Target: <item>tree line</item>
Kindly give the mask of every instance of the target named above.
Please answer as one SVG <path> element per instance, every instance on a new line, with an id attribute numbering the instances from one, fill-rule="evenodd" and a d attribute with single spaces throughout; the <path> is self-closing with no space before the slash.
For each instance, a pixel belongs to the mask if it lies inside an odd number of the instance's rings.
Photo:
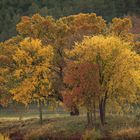
<path id="1" fill-rule="evenodd" d="M 105 19 L 109 22 L 112 18 L 117 17 L 122 17 L 126 15 L 139 15 L 140 13 L 140 4 L 139 0 L 85 0 L 66 0 L 68 1 L 60 0 L 11 0 L 1 0 L 0 3 L 0 41 L 3 41 L 8 39 L 12 37 L 13 36 L 17 35 L 16 29 L 16 25 L 20 20 L 22 15 L 23 16 L 31 16 L 36 13 L 38 13 L 43 16 L 52 16 L 56 19 L 57 19 L 61 17 L 68 16 L 73 14 L 84 13 L 91 13 L 93 12 L 98 14 L 96 15 L 102 15 L 104 19 Z"/>

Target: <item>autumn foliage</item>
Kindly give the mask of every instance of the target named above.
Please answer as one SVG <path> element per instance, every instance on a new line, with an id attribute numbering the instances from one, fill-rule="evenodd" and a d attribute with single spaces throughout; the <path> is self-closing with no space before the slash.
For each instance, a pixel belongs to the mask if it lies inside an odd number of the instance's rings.
<path id="1" fill-rule="evenodd" d="M 97 91 L 95 92 L 98 96 L 99 94 L 98 101 L 101 119 L 101 121 L 104 125 L 105 118 L 105 114 L 107 102 L 112 103 L 108 106 L 110 107 L 118 105 L 124 106 L 122 105 L 129 102 L 134 103 L 138 102 L 137 97 L 138 97 L 139 81 L 140 77 L 139 72 L 140 60 L 139 55 L 132 51 L 131 50 L 130 44 L 121 40 L 120 38 L 111 36 L 95 36 L 93 37 L 87 37 L 82 41 L 84 42 L 78 43 L 76 44 L 73 50 L 67 52 L 68 56 L 75 61 L 75 63 L 85 64 L 89 62 L 98 66 L 98 70 L 92 67 L 92 71 L 96 70 L 96 73 L 98 73 L 99 77 L 98 79 L 93 77 L 91 81 L 89 80 L 86 76 L 86 79 L 88 79 L 89 83 L 92 83 L 96 81 L 96 86 L 95 84 L 91 85 L 93 86 L 92 89 L 90 84 L 87 91 L 91 89 L 92 92 Z M 85 68 L 80 68 L 81 74 L 83 70 L 87 68 L 85 65 Z M 73 83 L 74 84 L 76 76 L 75 74 L 74 78 Z M 72 78 L 68 78 L 65 83 L 71 79 Z M 81 81 L 85 82 L 85 84 L 87 84 L 87 80 L 86 83 L 83 79 Z M 80 73 L 77 68 L 77 74 Z M 89 76 L 91 76 L 90 79 L 92 77 L 88 71 Z M 98 87 L 100 87 L 100 90 L 98 90 Z M 73 90 L 71 94 L 74 94 Z M 84 78 L 83 74 L 81 77 Z M 90 98 L 92 101 L 94 100 Z M 93 80 L 96 79 L 95 81 Z M 127 98 L 126 96 L 127 93 Z"/>
<path id="2" fill-rule="evenodd" d="M 88 124 L 96 124 L 96 115 L 98 111 L 103 126 L 105 124 L 106 112 L 116 111 L 117 112 L 121 112 L 122 108 L 127 105 L 129 107 L 124 111 L 128 111 L 132 104 L 139 103 L 140 73 L 140 59 L 138 46 L 140 46 L 138 41 L 136 42 L 132 31 L 131 33 L 132 24 L 130 18 L 114 18 L 111 23 L 107 24 L 103 18 L 93 13 L 89 14 L 82 14 L 68 16 L 56 20 L 51 17 L 43 17 L 38 14 L 36 14 L 31 17 L 26 16 L 22 17 L 21 22 L 17 24 L 17 29 L 18 35 L 0 44 L 0 102 L 2 104 L 7 101 L 4 99 L 9 99 L 27 105 L 33 102 L 39 102 L 40 119 L 42 120 L 42 109 L 41 107 L 42 103 L 51 98 L 64 103 L 67 108 L 71 110 L 75 108 L 79 111 L 82 107 L 87 114 Z"/>

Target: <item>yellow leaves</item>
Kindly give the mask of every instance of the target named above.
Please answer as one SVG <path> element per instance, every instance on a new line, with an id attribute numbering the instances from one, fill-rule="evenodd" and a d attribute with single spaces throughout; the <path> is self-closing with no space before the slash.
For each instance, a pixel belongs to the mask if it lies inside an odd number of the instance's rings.
<path id="1" fill-rule="evenodd" d="M 48 55 L 48 50 L 49 52 L 47 45 L 46 48 L 42 48 L 42 49 L 38 51 L 38 55 L 42 57 L 46 56 L 47 53 Z"/>
<path id="2" fill-rule="evenodd" d="M 131 75 L 133 80 L 136 85 L 137 83 L 137 86 L 140 90 L 140 69 L 139 71 L 133 70 L 134 71 L 130 71 L 130 75 Z"/>
<path id="3" fill-rule="evenodd" d="M 32 84 L 31 79 L 27 79 L 25 80 L 18 86 L 10 91 L 13 96 L 13 99 L 17 101 L 18 102 L 20 102 L 26 105 L 31 102 L 32 102 L 32 95 L 35 89 L 34 85 Z"/>
<path id="4" fill-rule="evenodd" d="M 116 54 L 113 54 L 113 51 L 116 51 L 116 48 L 118 51 L 117 47 L 118 48 L 121 50 L 127 47 L 128 49 L 128 44 L 121 41 L 119 38 L 115 37 L 105 37 L 101 35 L 99 36 L 89 37 L 85 37 L 82 43 L 78 43 L 75 45 L 75 49 L 70 52 L 69 53 L 70 57 L 71 56 L 75 55 L 73 56 L 77 57 L 75 56 L 82 57 L 80 58 L 88 61 L 95 61 L 95 60 L 97 56 L 97 54 L 99 54 L 101 58 L 105 60 L 106 59 L 110 56 Z"/>
<path id="5" fill-rule="evenodd" d="M 26 51 L 27 50 L 28 51 L 32 51 L 30 50 L 35 51 L 36 51 L 40 49 L 42 44 L 41 45 L 41 41 L 38 39 L 25 38 L 21 43 L 20 41 L 20 45 L 22 48 L 23 49 Z"/>
<path id="6" fill-rule="evenodd" d="M 7 68 L 2 68 L 1 66 L 0 70 L 0 74 L 3 75 L 8 74 L 9 73 L 9 69 Z"/>
<path id="7" fill-rule="evenodd" d="M 19 69 L 15 71 L 14 76 L 16 77 L 20 77 L 23 72 L 23 70 L 21 69 Z"/>
<path id="8" fill-rule="evenodd" d="M 39 50 L 38 51 L 38 56 L 43 57 L 45 57 L 43 58 L 47 60 L 45 61 L 49 60 L 52 60 L 54 54 L 52 53 L 54 53 L 53 49 L 51 45 L 47 45 L 49 46 L 45 46 Z"/>
<path id="9" fill-rule="evenodd" d="M 19 102 L 21 102 L 27 105 L 29 103 L 33 101 L 33 100 L 44 99 L 44 95 L 46 98 L 49 93 L 50 77 L 50 71 L 51 63 L 53 59 L 53 49 L 51 45 L 46 46 L 45 47 L 39 39 L 26 38 L 25 40 L 21 41 L 17 47 L 17 51 L 16 52 L 13 56 L 14 62 L 15 60 L 16 68 L 13 74 L 14 77 L 15 75 L 17 79 L 22 80 L 23 81 L 19 82 L 17 86 L 12 90 L 11 89 L 11 94 L 14 96 L 13 99 Z"/>
<path id="10" fill-rule="evenodd" d="M 101 36 L 85 37 L 83 41 L 84 42 L 78 43 L 77 42 L 73 50 L 69 51 L 66 52 L 69 57 L 72 57 L 74 61 L 80 63 L 91 62 L 99 65 L 100 73 L 100 77 L 103 81 L 101 82 L 102 94 L 104 97 L 104 91 L 108 91 L 108 97 L 109 97 L 113 100 L 121 100 L 122 98 L 122 102 L 135 102 L 137 97 L 137 92 L 139 88 L 140 90 L 140 56 L 131 50 L 130 43 L 122 41 L 120 38 L 113 36 L 103 36 L 99 35 Z"/>
<path id="11" fill-rule="evenodd" d="M 29 56 L 28 52 L 25 51 L 18 48 L 16 52 L 13 56 L 14 57 L 12 57 L 15 62 L 19 64 L 24 63 L 29 63 L 29 65 L 32 61 L 32 60 Z"/>
<path id="12" fill-rule="evenodd" d="M 43 46 L 40 40 L 38 39 L 33 39 L 27 38 L 25 39 L 19 43 L 20 46 L 18 47 L 16 52 L 13 56 L 13 58 L 16 62 L 21 63 L 25 63 L 29 65 L 32 65 L 33 61 L 35 64 L 37 60 L 38 62 L 40 58 L 38 57 L 43 57 L 43 60 L 47 62 L 47 60 L 49 60 L 53 58 L 53 50 L 52 46 L 48 45 L 50 46 Z"/>

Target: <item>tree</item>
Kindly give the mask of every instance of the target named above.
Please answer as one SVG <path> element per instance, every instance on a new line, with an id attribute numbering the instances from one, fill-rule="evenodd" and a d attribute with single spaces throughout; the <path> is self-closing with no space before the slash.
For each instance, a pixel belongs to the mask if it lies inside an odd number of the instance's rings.
<path id="1" fill-rule="evenodd" d="M 0 105 L 5 106 L 7 106 L 9 102 L 9 101 L 11 98 L 8 93 L 8 91 L 7 86 L 5 86 L 7 82 L 7 76 L 9 72 L 9 69 L 7 67 L 8 64 L 9 66 L 10 62 L 9 58 L 4 55 L 1 54 L 0 57 Z"/>
<path id="2" fill-rule="evenodd" d="M 111 36 L 96 36 L 92 37 L 87 37 L 80 43 L 76 43 L 76 44 L 73 50 L 67 52 L 67 53 L 70 57 L 72 59 L 79 63 L 84 63 L 88 62 L 99 65 L 99 81 L 101 89 L 99 94 L 100 96 L 98 104 L 99 106 L 101 122 L 104 126 L 105 122 L 106 106 L 111 107 L 112 107 L 110 103 L 115 103 L 115 101 L 119 102 L 119 105 L 127 104 L 132 102 L 134 103 L 138 102 L 138 94 L 137 94 L 139 87 L 140 83 L 139 78 L 140 80 L 140 75 L 139 71 L 140 65 L 140 57 L 136 53 L 131 50 L 130 44 L 123 41 L 117 37 Z"/>
<path id="3" fill-rule="evenodd" d="M 12 62 L 10 58 L 7 54 L 8 54 L 8 50 L 5 48 L 3 43 L 0 43 L 0 105 L 5 106 L 7 106 L 11 100 L 11 95 L 9 93 L 9 89 L 10 85 L 9 87 L 10 79 L 9 81 L 11 72 L 10 66 L 12 65 Z"/>
<path id="4" fill-rule="evenodd" d="M 10 91 L 13 96 L 13 99 L 26 105 L 27 105 L 33 101 L 37 101 L 39 104 L 40 119 L 40 123 L 42 123 L 42 102 L 47 99 L 47 98 L 51 92 L 50 93 L 51 83 L 51 71 L 50 69 L 53 58 L 53 49 L 51 45 L 45 46 L 43 45 L 40 40 L 36 39 L 29 38 L 25 38 L 23 41 L 19 42 L 20 43 L 16 46 L 16 50 L 15 53 L 12 58 L 14 62 L 14 66 L 13 77 L 16 81 L 16 83 L 12 89 Z"/>
<path id="5" fill-rule="evenodd" d="M 64 76 L 63 70 L 65 66 L 65 54 L 64 50 L 68 48 L 71 49 L 75 42 L 76 41 L 82 41 L 83 37 L 86 35 L 90 36 L 95 34 L 95 35 L 103 33 L 105 28 L 106 28 L 106 24 L 102 17 L 96 16 L 96 14 L 80 14 L 66 17 L 56 20 L 51 17 L 47 17 L 45 18 L 39 15 L 40 14 L 36 14 L 31 17 L 23 17 L 21 21 L 17 26 L 17 30 L 19 35 L 24 38 L 27 37 L 38 39 L 42 41 L 43 45 L 47 45 L 50 44 L 52 45 L 54 49 L 54 53 L 53 66 L 52 70 L 55 74 L 53 75 L 54 79 L 52 85 L 53 94 L 52 96 L 56 98 L 58 100 L 63 101 L 62 95 L 61 94 L 61 90 L 63 90 L 63 74 Z"/>
<path id="6" fill-rule="evenodd" d="M 64 103 L 65 103 L 67 107 L 73 108 L 76 105 L 86 108 L 87 112 L 88 127 L 93 125 L 93 119 L 92 115 L 94 110 L 94 120 L 95 122 L 97 99 L 98 101 L 100 91 L 99 78 L 98 65 L 91 63 L 88 62 L 86 63 L 77 64 L 70 62 L 65 69 L 65 73 L 64 82 L 65 82 L 67 86 L 67 90 L 65 91 L 63 95 L 64 97 Z"/>

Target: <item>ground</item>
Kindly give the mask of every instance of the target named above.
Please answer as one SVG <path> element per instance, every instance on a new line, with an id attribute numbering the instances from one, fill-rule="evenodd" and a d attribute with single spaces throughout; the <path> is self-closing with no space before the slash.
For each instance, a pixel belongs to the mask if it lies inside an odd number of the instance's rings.
<path id="1" fill-rule="evenodd" d="M 19 121 L 18 118 L 6 118 L 1 117 L 0 120 L 0 133 L 4 135 L 9 135 L 9 137 L 13 140 L 48 140 L 46 139 L 53 140 L 79 140 L 83 138 L 86 131 L 87 131 L 86 122 L 86 117 L 85 115 L 75 116 L 70 116 L 67 114 L 51 114 L 44 116 L 43 126 L 39 124 L 39 120 L 33 116 L 29 117 L 25 116 L 23 120 Z M 109 115 L 107 118 L 107 123 L 103 128 L 100 124 L 98 119 L 98 124 L 97 129 L 99 130 L 98 133 L 100 133 L 101 137 L 100 139 L 104 139 L 107 140 L 112 139 L 121 140 L 125 139 L 132 140 L 140 140 L 140 120 L 135 116 L 114 115 Z M 93 140 L 94 140 L 93 136 L 91 139 L 92 140 L 93 137 Z"/>

